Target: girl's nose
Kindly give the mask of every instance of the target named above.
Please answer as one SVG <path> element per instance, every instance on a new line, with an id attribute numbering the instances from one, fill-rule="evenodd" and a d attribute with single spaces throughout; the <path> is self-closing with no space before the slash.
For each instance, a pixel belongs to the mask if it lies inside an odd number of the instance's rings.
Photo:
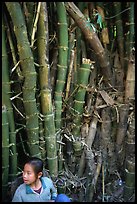
<path id="1" fill-rule="evenodd" d="M 23 172 L 23 178 L 27 178 L 26 177 L 27 174 Z"/>

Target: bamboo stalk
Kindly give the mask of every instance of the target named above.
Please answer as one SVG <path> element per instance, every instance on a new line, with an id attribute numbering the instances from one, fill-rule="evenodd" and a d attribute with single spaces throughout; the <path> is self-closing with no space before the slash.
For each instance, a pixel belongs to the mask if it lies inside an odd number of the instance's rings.
<path id="1" fill-rule="evenodd" d="M 3 103 L 6 105 L 7 109 L 8 118 L 9 124 L 9 141 L 11 145 L 10 146 L 10 152 L 11 150 L 10 159 L 10 179 L 11 181 L 15 179 L 17 174 L 17 160 L 16 143 L 16 133 L 15 128 L 14 117 L 12 105 L 10 99 L 11 90 L 9 78 L 8 57 L 6 49 L 6 39 L 4 27 L 4 23 L 3 21 L 2 32 L 2 68 L 2 81 L 3 99 Z"/>
<path id="2" fill-rule="evenodd" d="M 7 194 L 9 174 L 9 129 L 8 116 L 6 108 L 6 107 L 3 103 L 2 108 L 2 200 L 4 201 L 5 197 L 6 199 Z"/>
<path id="3" fill-rule="evenodd" d="M 17 2 L 11 3 L 6 1 L 6 5 L 12 20 L 14 27 L 15 34 L 17 39 L 17 44 L 21 66 L 23 71 L 24 81 L 23 88 L 22 86 L 23 94 L 23 101 L 25 110 L 26 118 L 26 126 L 28 137 L 28 144 L 31 157 L 32 156 L 36 156 L 40 157 L 39 144 L 39 138 L 38 113 L 36 103 L 35 93 L 36 85 L 36 75 L 33 57 L 27 35 L 27 31 L 23 14 L 19 3 Z M 18 14 L 18 17 L 15 15 Z"/>
<path id="4" fill-rule="evenodd" d="M 105 182 L 104 179 L 105 181 L 104 169 L 104 165 L 102 165 L 102 202 L 104 202 L 105 188 Z"/>
<path id="5" fill-rule="evenodd" d="M 94 114 L 89 126 L 89 129 L 88 134 L 85 140 L 85 142 L 87 146 L 86 148 L 85 146 L 83 153 L 82 151 L 82 155 L 80 161 L 78 175 L 80 178 L 82 175 L 86 164 L 85 161 L 85 153 L 86 149 L 91 149 L 92 147 L 93 142 L 95 138 L 97 127 L 98 119 L 96 115 Z M 101 102 L 102 100 L 97 96 L 96 102 L 95 104 L 95 109 L 94 107 L 95 111 L 97 107 Z"/>
<path id="6" fill-rule="evenodd" d="M 130 60 L 130 56 L 135 45 L 135 26 L 134 13 L 135 15 L 134 6 L 134 2 L 127 2 L 128 8 L 129 8 L 129 12 L 127 14 L 127 20 L 126 25 L 127 33 L 125 34 L 126 38 L 124 39 L 126 39 L 125 46 L 125 56 L 127 60 L 127 64 L 128 64 L 128 60 Z"/>
<path id="7" fill-rule="evenodd" d="M 83 106 L 85 102 L 86 86 L 87 88 L 90 73 L 91 61 L 88 59 L 83 59 L 83 61 L 81 67 L 79 69 L 78 75 L 77 84 L 79 88 L 76 94 L 74 101 L 74 118 L 73 120 L 74 126 L 72 130 L 72 134 L 73 134 L 76 140 L 73 144 L 74 150 L 76 154 L 80 154 L 81 148 L 81 141 L 78 141 L 80 138 L 81 120 L 82 120 Z"/>
<path id="8" fill-rule="evenodd" d="M 86 202 L 92 202 L 93 200 L 94 192 L 95 192 L 98 179 L 99 175 L 100 175 L 101 167 L 101 165 L 103 169 L 102 162 L 101 155 L 100 157 L 99 155 L 97 164 L 96 169 L 94 175 L 92 179 L 93 180 L 88 182 L 92 182 L 88 185 L 87 189 L 86 198 Z"/>
<path id="9" fill-rule="evenodd" d="M 132 112 L 129 117 L 131 117 L 129 121 L 127 133 L 126 144 L 126 154 L 127 156 L 133 154 L 134 156 L 135 152 L 135 114 Z"/>
<path id="10" fill-rule="evenodd" d="M 118 108 L 119 114 L 119 123 L 117 128 L 116 139 L 116 149 L 117 159 L 117 163 L 119 167 L 119 168 L 123 165 L 124 157 L 124 140 L 126 135 L 127 129 L 127 125 L 128 125 L 127 123 L 129 111 L 129 104 L 123 104 Z"/>
<path id="11" fill-rule="evenodd" d="M 82 35 L 81 29 L 78 27 L 76 29 L 76 65 L 77 63 L 76 67 L 76 71 L 74 77 L 75 77 L 74 81 L 75 79 L 75 84 L 77 84 L 77 76 L 78 70 L 81 64 L 82 49 L 81 45 Z M 78 2 L 77 7 L 78 5 L 79 10 L 82 12 L 83 11 L 83 7 L 84 3 L 82 2 Z"/>
<path id="12" fill-rule="evenodd" d="M 10 26 L 9 26 L 6 18 L 7 32 L 7 36 L 9 43 L 10 49 L 12 56 L 12 58 L 14 66 L 11 71 L 11 80 L 13 79 L 15 80 L 13 84 L 12 83 L 12 88 L 14 91 L 14 95 L 15 93 L 17 97 L 12 97 L 11 99 L 12 103 L 13 106 L 15 111 L 14 114 L 14 118 L 23 122 L 24 123 L 23 119 L 25 118 L 23 114 L 22 113 L 24 112 L 23 101 L 22 97 L 20 98 L 18 98 L 19 95 L 22 95 L 22 91 L 21 84 L 22 83 L 24 78 L 22 74 L 20 63 L 20 61 L 17 62 L 16 50 L 14 44 L 14 39 L 10 29 Z"/>
<path id="13" fill-rule="evenodd" d="M 65 97 L 64 101 L 67 102 L 67 101 L 69 97 L 69 96 L 73 90 L 74 89 L 73 84 L 74 86 L 73 82 L 75 74 L 74 66 L 76 53 L 75 43 L 76 39 L 74 38 L 76 38 L 75 31 L 76 29 L 74 21 L 71 17 L 70 19 L 69 32 L 68 51 L 68 74 L 66 86 L 66 90 Z M 64 113 L 64 110 L 63 111 Z"/>
<path id="14" fill-rule="evenodd" d="M 44 167 L 46 163 L 46 161 L 45 163 L 46 151 L 45 147 L 46 145 L 45 140 L 44 133 L 43 120 L 42 122 L 40 118 L 39 121 L 39 139 L 40 143 L 39 141 L 41 153 L 41 158 L 43 161 Z"/>
<path id="15" fill-rule="evenodd" d="M 126 79 L 125 86 L 125 102 L 132 101 L 135 99 L 135 62 L 134 55 L 130 60 L 129 58 L 128 67 Z"/>
<path id="16" fill-rule="evenodd" d="M 46 146 L 47 156 L 48 166 L 50 173 L 51 177 L 56 177 L 58 173 L 57 153 L 56 140 L 55 128 L 54 117 L 52 102 L 51 91 L 50 86 L 50 82 L 49 63 L 49 50 L 48 43 L 49 41 L 48 24 L 47 4 L 44 2 L 42 2 L 38 24 L 38 35 L 37 39 L 39 62 L 40 66 L 39 71 L 40 89 L 41 99 L 41 109 L 44 119 L 44 134 Z"/>
<path id="17" fill-rule="evenodd" d="M 109 170 L 109 174 L 113 174 L 116 169 L 117 169 L 116 161 L 115 150 L 114 152 L 115 144 L 113 139 L 112 141 L 111 132 L 112 126 L 111 109 L 112 108 L 109 107 L 102 109 L 101 114 L 102 121 L 101 128 L 101 132 L 102 140 L 101 138 L 102 150 L 102 154 L 105 161 L 104 163 L 104 167 L 106 167 L 105 164 L 105 162 Z"/>
<path id="18" fill-rule="evenodd" d="M 115 14 L 116 14 L 115 19 L 116 26 L 117 32 L 117 36 L 118 48 L 120 60 L 122 70 L 123 68 L 124 70 L 124 38 L 123 25 L 120 13 L 121 11 L 121 2 L 115 2 L 113 3 Z M 117 15 L 118 14 L 120 15 Z"/>
<path id="19" fill-rule="evenodd" d="M 67 81 L 66 89 L 65 102 L 67 100 L 69 95 L 71 82 L 73 68 L 74 58 L 74 50 L 71 50 L 70 60 L 69 71 Z"/>
<path id="20" fill-rule="evenodd" d="M 130 198 L 133 194 L 135 189 L 135 158 L 132 154 L 132 156 L 133 157 L 129 156 L 126 158 L 125 173 L 125 179 L 124 192 L 123 196 L 124 198 L 124 202 L 128 202 Z"/>
<path id="21" fill-rule="evenodd" d="M 118 91 L 118 95 L 117 100 L 118 103 L 123 103 L 124 99 L 124 71 L 122 67 L 121 68 L 121 64 L 119 60 L 119 55 L 117 49 L 115 52 L 114 60 L 114 64 L 115 78 L 116 78 L 115 81 L 115 87 Z"/>
<path id="22" fill-rule="evenodd" d="M 56 82 L 57 68 L 58 54 L 58 50 L 56 47 L 54 51 L 53 50 L 52 64 L 50 68 L 50 78 L 52 90 L 52 99 L 54 97 L 55 83 Z"/>
<path id="23" fill-rule="evenodd" d="M 85 158 L 86 162 L 86 178 L 87 176 L 86 189 L 87 189 L 86 192 L 86 202 L 91 202 L 92 200 L 93 193 L 94 191 L 94 187 L 92 182 L 91 182 L 93 179 L 96 171 L 96 167 L 94 159 L 94 155 L 91 149 L 90 150 L 86 150 L 86 154 Z"/>
<path id="24" fill-rule="evenodd" d="M 57 9 L 58 27 L 58 51 L 59 55 L 58 56 L 57 75 L 54 100 L 55 100 L 55 127 L 57 132 L 61 127 L 62 119 L 62 117 L 61 119 L 62 111 L 62 96 L 64 89 L 66 77 L 67 72 L 68 48 L 68 30 L 67 19 L 66 10 L 64 4 L 64 2 L 57 2 L 56 5 Z"/>
<path id="25" fill-rule="evenodd" d="M 20 66 L 18 65 L 20 65 L 20 61 L 17 62 L 16 56 L 15 51 L 16 53 L 15 48 L 16 47 L 14 47 L 12 38 L 9 26 L 8 27 L 8 22 L 6 22 L 8 28 L 7 29 L 7 35 L 10 47 L 11 52 L 14 65 L 14 67 L 11 71 L 11 73 L 15 72 L 13 71 L 16 70 L 16 72 L 20 81 L 24 79 L 23 78 Z"/>

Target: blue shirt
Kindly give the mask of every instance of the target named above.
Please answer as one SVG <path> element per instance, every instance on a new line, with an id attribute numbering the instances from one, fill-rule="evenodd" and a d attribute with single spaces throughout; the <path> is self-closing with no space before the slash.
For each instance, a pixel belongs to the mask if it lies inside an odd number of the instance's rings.
<path id="1" fill-rule="evenodd" d="M 57 196 L 57 189 L 55 188 L 51 179 L 47 177 L 41 177 L 40 180 L 41 178 L 42 188 L 40 194 L 34 191 L 30 186 L 31 185 L 28 185 L 24 183 L 19 186 L 15 192 L 14 196 L 12 200 L 12 202 L 45 202 L 51 200 L 55 200 Z"/>

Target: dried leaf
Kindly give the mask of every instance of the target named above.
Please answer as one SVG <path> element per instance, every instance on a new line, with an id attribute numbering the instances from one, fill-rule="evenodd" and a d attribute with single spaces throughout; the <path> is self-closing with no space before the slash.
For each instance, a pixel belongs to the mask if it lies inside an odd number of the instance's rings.
<path id="1" fill-rule="evenodd" d="M 112 105 L 110 106 L 114 105 L 115 102 L 114 101 L 112 98 L 112 97 L 109 96 L 106 91 L 102 90 L 103 91 L 99 91 L 99 92 L 104 100 L 107 104 L 108 105 Z"/>

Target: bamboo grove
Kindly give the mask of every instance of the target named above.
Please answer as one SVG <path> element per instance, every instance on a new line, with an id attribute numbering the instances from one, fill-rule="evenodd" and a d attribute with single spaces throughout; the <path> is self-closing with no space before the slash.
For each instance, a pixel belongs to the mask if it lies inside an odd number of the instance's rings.
<path id="1" fill-rule="evenodd" d="M 118 175 L 124 181 L 123 197 L 123 201 L 128 201 L 134 193 L 135 187 L 135 61 L 134 2 L 16 2 L 6 2 L 2 4 L 2 193 L 4 201 L 11 182 L 15 180 L 22 171 L 23 163 L 28 156 L 36 156 L 43 160 L 45 169 L 47 170 L 57 186 L 59 192 L 66 192 L 71 198 L 72 192 L 78 195 L 78 201 L 93 201 L 95 193 L 100 185 L 101 187 L 101 198 L 103 202 L 107 194 L 105 185 L 111 181 Z"/>

